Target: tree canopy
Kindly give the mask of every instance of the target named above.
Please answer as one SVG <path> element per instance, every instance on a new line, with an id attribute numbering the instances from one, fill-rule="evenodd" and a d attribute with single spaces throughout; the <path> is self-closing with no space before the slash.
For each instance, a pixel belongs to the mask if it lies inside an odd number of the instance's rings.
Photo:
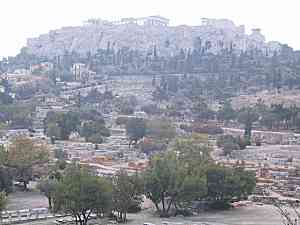
<path id="1" fill-rule="evenodd" d="M 81 168 L 77 165 L 73 165 L 68 168 L 65 174 L 62 179 L 58 182 L 53 195 L 54 211 L 62 212 L 71 214 L 76 220 L 81 225 L 86 225 L 88 221 L 93 213 L 100 215 L 109 211 L 112 207 L 111 202 L 111 184 L 105 178 L 101 177 L 97 177 L 91 174 L 85 169 Z"/>
<path id="2" fill-rule="evenodd" d="M 145 172 L 144 176 L 145 188 L 145 194 L 155 205 L 158 212 L 163 216 L 169 215 L 171 209 L 175 209 L 176 212 L 187 209 L 193 201 L 200 200 L 208 200 L 213 208 L 216 205 L 226 206 L 235 198 L 239 199 L 250 194 L 255 186 L 255 177 L 253 174 L 246 172 L 242 169 L 234 169 L 226 168 L 214 164 L 210 158 L 210 148 L 206 142 L 198 141 L 191 139 L 178 139 L 167 152 L 154 156 L 150 161 L 150 166 Z"/>
<path id="3" fill-rule="evenodd" d="M 19 136 L 14 139 L 7 149 L 1 148 L 1 155 L 2 163 L 6 166 L 14 170 L 14 179 L 18 181 L 23 183 L 25 189 L 27 189 L 27 185 L 33 177 L 33 173 L 34 169 L 48 162 L 49 158 L 49 153 L 48 149 L 44 144 L 36 142 L 31 139 L 27 137 Z"/>
<path id="4" fill-rule="evenodd" d="M 113 207 L 118 213 L 120 222 L 121 221 L 126 222 L 127 214 L 130 208 L 139 207 L 142 201 L 143 185 L 140 175 L 136 174 L 131 176 L 130 177 L 126 171 L 119 170 L 117 173 L 113 178 L 112 180 L 113 186 Z"/>

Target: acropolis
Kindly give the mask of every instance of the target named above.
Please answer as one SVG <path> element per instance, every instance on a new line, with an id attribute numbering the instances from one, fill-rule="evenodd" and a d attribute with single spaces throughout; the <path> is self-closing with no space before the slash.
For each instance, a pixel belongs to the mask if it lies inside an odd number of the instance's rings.
<path id="1" fill-rule="evenodd" d="M 155 45 L 160 56 L 167 56 L 176 54 L 182 49 L 195 49 L 195 39 L 200 38 L 202 46 L 209 42 L 211 47 L 209 51 L 215 55 L 223 49 L 228 49 L 233 46 L 238 53 L 242 51 L 253 49 L 261 49 L 262 51 L 271 53 L 276 51 L 280 52 L 280 44 L 277 42 L 271 42 L 267 43 L 259 28 L 253 29 L 251 34 L 246 34 L 244 25 L 236 26 L 233 21 L 226 19 L 220 19 L 198 18 L 202 25 L 196 26 L 179 25 L 177 26 L 170 25 L 170 20 L 160 16 L 147 16 L 149 17 L 131 18 L 124 18 L 114 21 L 110 21 L 99 19 L 90 19 L 84 22 L 83 26 L 69 27 L 64 27 L 60 29 L 50 31 L 48 34 L 43 34 L 36 38 L 28 38 L 27 45 L 29 52 L 41 56 L 48 56 L 52 57 L 63 54 L 65 52 L 76 52 L 80 54 L 85 54 L 88 52 L 94 53 L 99 49 L 105 49 L 108 42 L 113 44 L 115 49 L 119 49 L 126 47 L 145 53 Z M 169 43 L 166 47 L 165 43 Z"/>

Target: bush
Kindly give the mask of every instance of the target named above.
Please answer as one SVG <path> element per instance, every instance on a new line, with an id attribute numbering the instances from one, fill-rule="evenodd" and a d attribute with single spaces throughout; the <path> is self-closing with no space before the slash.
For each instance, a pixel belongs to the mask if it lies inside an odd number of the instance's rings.
<path id="1" fill-rule="evenodd" d="M 222 136 L 218 136 L 217 141 L 217 146 L 220 147 L 225 147 L 223 146 L 227 143 L 236 143 L 235 137 L 231 135 L 220 135 Z"/>
<path id="2" fill-rule="evenodd" d="M 223 151 L 225 155 L 230 155 L 233 150 L 239 150 L 239 145 L 235 143 L 231 142 L 226 142 L 228 143 L 225 143 L 223 147 Z"/>
<path id="3" fill-rule="evenodd" d="M 246 148 L 246 146 L 250 145 L 251 144 L 249 140 L 249 139 L 244 138 L 240 137 L 235 137 L 231 135 L 221 135 L 223 136 L 219 136 L 217 140 L 217 146 L 224 149 L 223 150 L 225 155 L 229 155 L 233 150 L 242 150 Z"/>
<path id="4" fill-rule="evenodd" d="M 99 144 L 103 143 L 103 137 L 98 133 L 95 134 L 91 136 L 86 138 L 86 141 L 89 142 L 90 142 L 94 144 Z"/>
<path id="5" fill-rule="evenodd" d="M 247 148 L 245 147 L 251 144 L 250 142 L 249 144 L 249 139 L 238 137 L 237 138 L 237 143 L 239 147 L 239 149 L 243 150 L 243 149 Z"/>
<path id="6" fill-rule="evenodd" d="M 231 208 L 231 206 L 229 202 L 225 201 L 215 201 L 210 204 L 210 208 L 216 210 L 225 210 Z"/>
<path id="7" fill-rule="evenodd" d="M 227 150 L 230 147 L 234 148 L 231 150 L 242 150 L 246 148 L 246 146 L 251 145 L 251 141 L 249 139 L 242 137 L 235 137 L 231 135 L 221 135 L 223 136 L 219 136 L 217 140 L 217 146 L 224 149 L 225 145 Z"/>
<path id="8" fill-rule="evenodd" d="M 155 142 L 151 140 L 147 140 L 149 141 L 145 141 L 140 144 L 140 148 L 142 152 L 148 155 L 154 152 L 160 152 L 166 149 L 167 147 L 168 146 L 164 143 Z"/>
<path id="9" fill-rule="evenodd" d="M 184 216 L 185 217 L 191 216 L 194 214 L 190 211 L 192 210 L 184 209 L 177 209 L 175 215 L 175 216 L 180 215 Z"/>

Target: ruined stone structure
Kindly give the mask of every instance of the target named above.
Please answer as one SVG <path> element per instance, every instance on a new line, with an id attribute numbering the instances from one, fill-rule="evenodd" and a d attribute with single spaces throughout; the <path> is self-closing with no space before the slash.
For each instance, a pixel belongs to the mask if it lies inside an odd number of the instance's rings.
<path id="1" fill-rule="evenodd" d="M 99 48 L 106 49 L 109 42 L 111 48 L 118 49 L 126 47 L 146 53 L 153 50 L 156 45 L 157 53 L 162 56 L 171 56 L 177 53 L 182 49 L 206 48 L 207 51 L 215 54 L 224 49 L 232 49 L 237 52 L 253 49 L 259 49 L 267 52 L 271 55 L 274 51 L 280 51 L 280 44 L 277 42 L 272 42 L 266 43 L 265 38 L 261 33 L 260 29 L 253 29 L 250 35 L 246 34 L 244 26 L 236 26 L 232 21 L 225 19 L 213 19 L 203 18 L 201 26 L 188 26 L 184 25 L 178 26 L 169 26 L 169 20 L 159 16 L 149 16 L 151 17 L 133 18 L 124 18 L 118 21 L 107 21 L 99 19 L 91 19 L 85 22 L 83 26 L 71 27 L 64 27 L 60 29 L 50 31 L 48 34 L 43 34 L 36 38 L 28 38 L 27 45 L 29 52 L 41 56 L 45 56 L 52 57 L 74 51 L 84 55 L 88 52 L 95 53 Z"/>

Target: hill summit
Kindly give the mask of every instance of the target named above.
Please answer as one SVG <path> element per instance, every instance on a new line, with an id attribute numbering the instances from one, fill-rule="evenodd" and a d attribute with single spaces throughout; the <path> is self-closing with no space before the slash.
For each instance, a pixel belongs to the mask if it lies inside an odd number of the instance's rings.
<path id="1" fill-rule="evenodd" d="M 256 49 L 266 52 L 270 55 L 275 52 L 279 52 L 281 48 L 280 42 L 266 42 L 264 35 L 262 35 L 260 28 L 252 29 L 252 34 L 246 34 L 244 25 L 237 26 L 231 20 L 225 19 L 215 19 L 203 18 L 200 26 L 189 26 L 185 25 L 175 26 L 169 26 L 169 19 L 159 16 L 150 16 L 139 18 L 124 18 L 118 21 L 108 21 L 100 19 L 90 19 L 84 22 L 82 26 L 70 27 L 64 27 L 60 29 L 54 30 L 35 38 L 29 38 L 27 41 L 28 52 L 38 56 L 53 57 L 57 55 L 61 55 L 67 52 L 76 52 L 82 55 L 89 53 L 94 54 L 99 49 L 111 48 L 116 49 L 128 48 L 132 50 L 137 50 L 146 54 L 155 48 L 157 52 L 160 56 L 173 56 L 183 49 L 189 49 L 202 48 L 209 52 L 216 54 L 225 49 L 230 49 L 239 52 Z"/>

